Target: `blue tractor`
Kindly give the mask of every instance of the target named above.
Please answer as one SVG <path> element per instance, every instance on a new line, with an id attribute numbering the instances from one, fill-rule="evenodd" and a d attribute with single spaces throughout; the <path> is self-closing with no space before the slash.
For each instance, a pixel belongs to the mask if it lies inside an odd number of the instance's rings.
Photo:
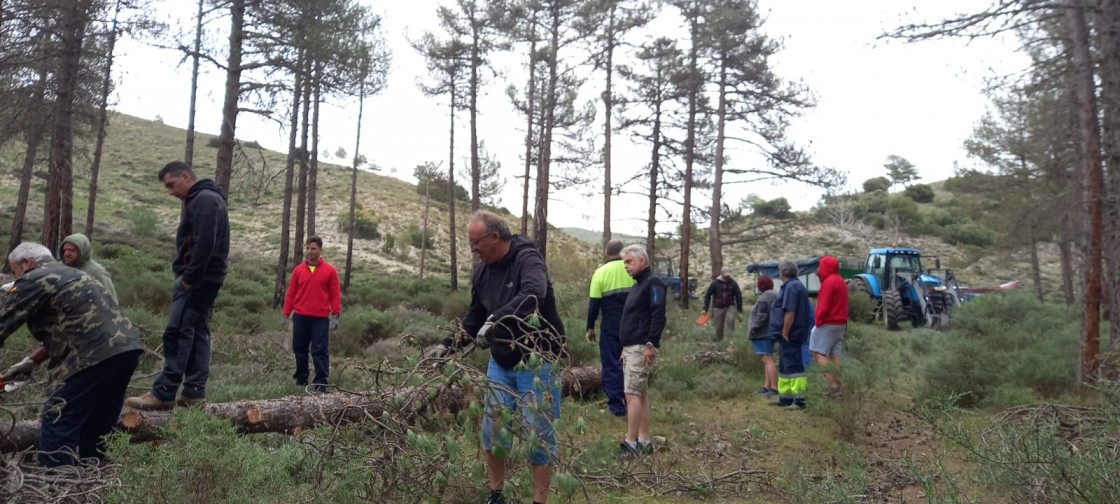
<path id="1" fill-rule="evenodd" d="M 871 250 L 868 255 L 864 271 L 849 280 L 849 284 L 854 291 L 866 293 L 873 301 L 875 318 L 882 317 L 887 329 L 896 330 L 905 325 L 916 327 L 930 327 L 936 330 L 944 330 L 949 328 L 949 315 L 953 308 L 960 304 L 959 290 L 951 270 L 945 270 L 943 277 L 934 276 L 931 270 L 923 270 L 920 251 L 913 248 L 890 247 Z M 935 259 L 935 269 L 940 270 L 940 259 Z"/>
<path id="2" fill-rule="evenodd" d="M 679 299 L 681 294 L 681 280 L 675 271 L 672 258 L 655 258 L 652 265 L 652 271 L 654 276 L 660 277 L 674 296 Z M 689 277 L 686 283 L 686 291 L 690 299 L 698 299 L 696 292 L 698 282 L 695 277 Z"/>

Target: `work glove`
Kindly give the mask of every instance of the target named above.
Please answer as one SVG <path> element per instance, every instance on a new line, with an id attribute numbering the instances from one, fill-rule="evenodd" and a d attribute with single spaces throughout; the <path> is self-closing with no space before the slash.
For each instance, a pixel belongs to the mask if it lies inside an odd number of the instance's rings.
<path id="1" fill-rule="evenodd" d="M 589 329 L 586 333 L 585 337 L 588 342 L 590 343 L 594 343 L 596 339 L 596 335 L 594 330 L 593 329 Z"/>
<path id="2" fill-rule="evenodd" d="M 334 331 L 338 328 L 339 324 L 339 315 L 330 315 L 329 328 L 330 331 Z"/>
<path id="3" fill-rule="evenodd" d="M 289 316 L 284 316 L 281 321 L 281 327 L 283 331 L 287 331 L 289 330 L 291 321 Z"/>
<path id="4" fill-rule="evenodd" d="M 427 348 L 424 352 L 424 358 L 429 359 L 439 359 L 444 358 L 450 353 L 449 348 L 445 345 L 441 343 L 431 347 Z"/>
<path id="5" fill-rule="evenodd" d="M 5 370 L 2 375 L 5 381 L 11 381 L 18 377 L 29 377 L 30 375 L 38 365 L 29 356 Z"/>
<path id="6" fill-rule="evenodd" d="M 493 329 L 495 323 L 489 319 L 488 319 L 479 330 L 475 339 L 475 343 L 480 349 L 487 350 L 490 346 L 491 342 L 487 334 Z"/>

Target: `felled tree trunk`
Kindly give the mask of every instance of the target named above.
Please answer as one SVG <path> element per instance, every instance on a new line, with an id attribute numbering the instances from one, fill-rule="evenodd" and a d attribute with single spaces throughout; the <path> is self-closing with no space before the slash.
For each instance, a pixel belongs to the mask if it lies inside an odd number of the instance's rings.
<path id="1" fill-rule="evenodd" d="M 454 413 L 460 410 L 468 400 L 461 388 L 442 389 L 434 398 L 427 388 L 410 388 L 374 394 L 357 394 L 341 392 L 319 395 L 299 395 L 276 399 L 241 401 L 208 404 L 204 409 L 209 414 L 226 419 L 238 426 L 243 433 L 291 432 L 323 425 L 354 423 L 369 418 L 378 418 L 384 413 L 409 419 L 432 410 Z M 131 434 L 133 441 L 140 442 L 160 439 L 160 429 L 172 421 L 171 411 L 144 411 L 125 409 L 121 415 L 118 426 L 122 430 Z M 561 374 L 563 394 L 582 398 L 599 389 L 601 384 L 598 367 L 566 368 Z M 38 419 L 16 423 L 10 431 L 0 437 L 0 452 L 20 451 L 38 445 L 40 424 Z"/>

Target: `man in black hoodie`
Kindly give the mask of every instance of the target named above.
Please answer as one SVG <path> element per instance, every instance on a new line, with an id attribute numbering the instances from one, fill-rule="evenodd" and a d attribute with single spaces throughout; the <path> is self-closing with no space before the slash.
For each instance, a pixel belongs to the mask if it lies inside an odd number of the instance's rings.
<path id="1" fill-rule="evenodd" d="M 556 453 L 556 441 L 552 423 L 560 417 L 560 381 L 551 368 L 563 352 L 564 328 L 556 308 L 554 295 L 543 258 L 532 242 L 522 236 L 513 236 L 507 223 L 491 211 L 477 210 L 469 218 L 468 235 L 470 249 L 481 259 L 472 272 L 471 302 L 468 314 L 463 318 L 459 332 L 428 352 L 428 357 L 442 357 L 473 342 L 491 353 L 487 374 L 492 386 L 488 388 L 482 430 L 482 444 L 487 453 L 486 462 L 491 493 L 488 503 L 504 504 L 505 455 L 511 444 L 500 439 L 496 447 L 493 439 L 503 425 L 495 420 L 501 416 L 501 409 L 519 410 L 523 431 L 534 428 L 539 445 L 532 448 L 529 457 L 534 488 L 534 503 L 546 503 L 551 478 L 550 460 Z"/>
<path id="2" fill-rule="evenodd" d="M 154 382 L 152 390 L 138 397 L 127 398 L 124 405 L 138 409 L 165 410 L 176 406 L 176 394 L 183 385 L 177 402 L 180 406 L 203 405 L 205 399 L 211 352 L 210 332 L 208 326 L 211 310 L 227 273 L 230 236 L 226 197 L 211 179 L 198 180 L 188 164 L 174 160 L 159 171 L 158 176 L 168 193 L 184 202 L 176 238 L 177 256 L 172 265 L 176 277 L 173 287 L 172 304 L 163 338 L 164 368 Z"/>

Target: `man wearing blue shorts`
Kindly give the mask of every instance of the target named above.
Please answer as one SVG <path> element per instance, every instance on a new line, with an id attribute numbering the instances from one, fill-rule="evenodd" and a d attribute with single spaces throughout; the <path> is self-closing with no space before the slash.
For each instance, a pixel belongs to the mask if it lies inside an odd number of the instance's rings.
<path id="1" fill-rule="evenodd" d="M 524 433 L 534 430 L 538 441 L 529 454 L 534 491 L 533 503 L 544 504 L 547 500 L 551 477 L 551 461 L 556 453 L 556 441 L 552 423 L 560 417 L 560 381 L 553 369 L 553 364 L 561 354 L 564 342 L 564 329 L 555 305 L 555 299 L 543 258 L 532 242 L 523 237 L 512 235 L 507 223 L 491 211 L 479 210 L 472 214 L 468 226 L 469 246 L 480 259 L 472 274 L 471 301 L 469 311 L 462 321 L 462 331 L 429 351 L 428 356 L 442 357 L 473 342 L 481 348 L 489 348 L 491 356 L 487 372 L 489 384 L 485 402 L 486 410 L 482 426 L 482 443 L 485 450 L 490 493 L 488 504 L 504 504 L 503 490 L 506 471 L 505 456 L 510 447 L 512 436 L 500 436 L 499 447 L 494 446 L 494 434 L 514 426 L 494 421 L 505 409 L 518 411 Z"/>
<path id="2" fill-rule="evenodd" d="M 770 398 L 778 395 L 777 384 L 777 367 L 773 357 L 775 340 L 770 331 L 770 324 L 771 308 L 777 297 L 771 278 L 765 275 L 760 275 L 756 283 L 756 287 L 760 294 L 752 310 L 749 322 L 748 334 L 754 353 L 761 358 L 764 368 L 764 386 L 755 393 Z"/>

